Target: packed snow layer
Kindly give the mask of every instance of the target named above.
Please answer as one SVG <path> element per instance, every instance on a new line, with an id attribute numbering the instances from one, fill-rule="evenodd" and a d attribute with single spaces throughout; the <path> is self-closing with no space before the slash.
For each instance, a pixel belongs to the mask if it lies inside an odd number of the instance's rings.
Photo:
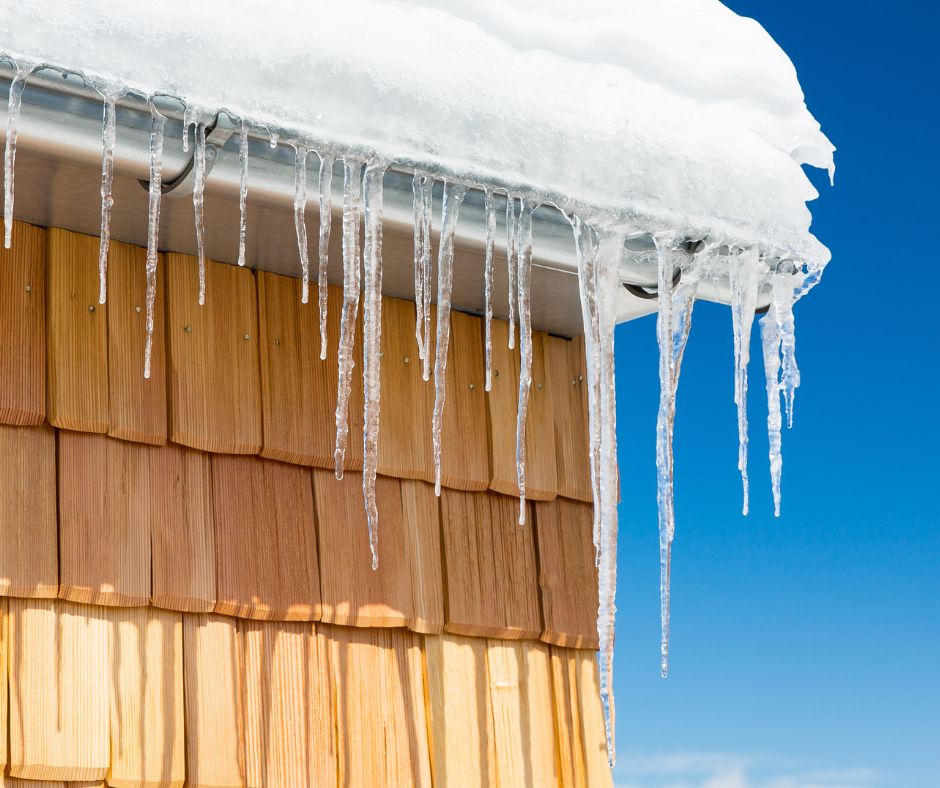
<path id="1" fill-rule="evenodd" d="M 799 165 L 831 168 L 833 148 L 806 107 L 793 64 L 757 22 L 736 15 L 716 0 L 588 0 L 577 4 L 558 0 L 395 0 L 345 0 L 341 3 L 309 3 L 291 0 L 272 5 L 244 0 L 207 0 L 201 3 L 86 0 L 6 0 L 0 22 L 0 39 L 6 52 L 29 61 L 45 61 L 100 76 L 148 93 L 166 92 L 208 109 L 223 108 L 311 145 L 359 146 L 361 154 L 433 167 L 470 181 L 507 185 L 580 211 L 587 219 L 632 214 L 680 230 L 727 233 L 822 264 L 829 254 L 809 233 L 810 215 L 805 202 L 818 196 Z"/>

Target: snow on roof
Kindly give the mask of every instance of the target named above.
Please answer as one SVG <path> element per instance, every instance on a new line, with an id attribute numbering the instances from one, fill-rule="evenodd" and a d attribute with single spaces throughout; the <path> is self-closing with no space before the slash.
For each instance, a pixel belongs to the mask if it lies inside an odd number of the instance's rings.
<path id="1" fill-rule="evenodd" d="M 818 196 L 799 165 L 806 163 L 831 170 L 833 148 L 806 107 L 793 64 L 757 22 L 736 15 L 716 0 L 591 0 L 575 4 L 562 0 L 447 0 L 346 0 L 340 3 L 209 1 L 199 3 L 86 0 L 7 0 L 0 22 L 0 37 L 9 55 L 65 66 L 151 93 L 167 92 L 210 110 L 221 108 L 319 144 L 359 147 L 386 159 L 427 165 L 468 180 L 509 185 L 593 216 L 635 214 L 673 228 L 729 234 L 823 264 L 830 254 L 809 232 L 811 217 L 805 202 Z"/>

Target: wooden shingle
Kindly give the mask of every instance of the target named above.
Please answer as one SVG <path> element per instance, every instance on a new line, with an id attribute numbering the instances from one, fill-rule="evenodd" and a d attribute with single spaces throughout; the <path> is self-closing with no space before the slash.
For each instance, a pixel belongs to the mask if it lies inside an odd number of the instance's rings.
<path id="1" fill-rule="evenodd" d="M 46 265 L 46 234 L 42 229 L 14 221 L 11 249 L 7 250 L 0 243 L 0 378 L 3 382 L 0 392 L 0 424 L 37 425 L 43 421 L 46 411 L 45 269 Z M 0 219 L 0 231 L 4 225 Z"/>
<path id="2" fill-rule="evenodd" d="M 183 614 L 183 638 L 186 754 L 186 783 L 189 788 L 241 788 L 245 783 L 244 719 L 242 701 L 242 654 L 237 618 L 210 615 Z"/>
<path id="3" fill-rule="evenodd" d="M 412 616 L 407 625 L 414 631 L 431 634 L 440 634 L 443 630 L 444 620 L 439 503 L 432 486 L 421 481 L 401 480 L 401 498 L 405 539 L 404 546 L 406 557 L 411 566 Z"/>
<path id="4" fill-rule="evenodd" d="M 109 248 L 108 281 L 108 355 L 110 435 L 127 440 L 164 445 L 167 435 L 167 411 L 165 370 L 164 297 L 163 255 L 158 261 L 150 378 L 144 379 L 144 364 L 146 336 L 146 249 L 129 244 L 112 241 Z"/>
<path id="5" fill-rule="evenodd" d="M 259 371 L 257 306 L 253 271 L 212 261 L 206 261 L 206 300 L 203 306 L 198 305 L 198 263 L 194 257 L 176 254 L 165 254 L 167 311 L 166 328 L 168 356 L 169 436 L 173 441 L 201 450 L 239 454 L 257 454 L 262 446 L 261 400 Z"/>
<path id="6" fill-rule="evenodd" d="M 247 786 L 336 786 L 336 749 L 328 643 L 317 635 L 313 623 L 245 622 L 240 623 L 243 659 L 243 685 Z"/>
<path id="7" fill-rule="evenodd" d="M 58 435 L 59 506 L 60 598 L 82 603 L 125 606 L 147 605 L 150 599 L 151 585 L 151 484 L 150 467 L 151 447 L 88 433 L 60 431 Z"/>
<path id="8" fill-rule="evenodd" d="M 544 338 L 545 376 L 553 407 L 555 430 L 555 450 L 558 485 L 558 495 L 589 503 L 593 501 L 588 453 L 589 439 L 589 426 L 585 418 L 584 403 L 586 396 L 585 374 L 581 344 L 576 341 L 550 336 Z"/>
<path id="9" fill-rule="evenodd" d="M 486 490 L 489 484 L 490 474 L 488 441 L 485 426 L 486 422 L 485 363 L 481 318 L 453 310 L 451 314 L 451 329 L 446 376 L 446 394 L 442 435 L 441 472 L 442 486 L 466 490 Z"/>
<path id="10" fill-rule="evenodd" d="M 229 455 L 212 455 L 213 502 L 215 526 L 216 612 L 252 619 L 310 621 L 320 619 L 320 588 L 311 476 L 308 468 L 258 458 Z"/>
<path id="11" fill-rule="evenodd" d="M 0 596 L 35 597 L 55 597 L 58 592 L 58 544 L 56 503 L 55 432 L 47 426 L 21 427 L 1 425 L 0 430 L 0 457 L 4 458 L 0 472 Z"/>
<path id="12" fill-rule="evenodd" d="M 179 788 L 185 781 L 182 619 L 180 614 L 151 608 L 123 608 L 110 610 L 112 662 L 111 670 L 110 721 L 111 759 L 106 782 L 113 788 Z"/>
<path id="13" fill-rule="evenodd" d="M 106 611 L 94 606 L 69 604 L 52 600 L 31 600 L 9 599 L 8 629 L 10 730 L 9 773 L 12 777 L 40 780 L 98 780 L 104 778 L 109 764 L 110 627 Z"/>
<path id="14" fill-rule="evenodd" d="M 208 454 L 172 444 L 150 450 L 150 476 L 152 488 L 152 604 L 157 607 L 187 612 L 211 612 L 214 608 L 216 597 L 215 538 L 210 458 Z"/>
<path id="15" fill-rule="evenodd" d="M 521 528 L 517 523 L 518 503 L 516 499 L 487 492 L 471 493 L 444 489 L 441 499 L 441 513 L 446 590 L 445 631 L 455 634 L 516 639 L 536 639 L 542 631 L 533 529 L 530 524 Z"/>
<path id="16" fill-rule="evenodd" d="M 99 305 L 98 238 L 50 227 L 47 237 L 46 297 L 47 301 L 47 410 L 49 423 L 66 429 L 103 433 L 109 429 L 107 305 Z"/>
<path id="17" fill-rule="evenodd" d="M 596 649 L 599 644 L 596 622 L 598 604 L 597 575 L 594 559 L 593 532 L 593 510 L 591 505 L 558 497 L 555 501 L 535 503 L 539 565 L 539 579 L 545 627 L 540 638 L 545 642 L 572 648 Z"/>
<path id="18" fill-rule="evenodd" d="M 330 640 L 330 672 L 335 700 L 337 733 L 338 785 L 431 786 L 431 778 L 420 636 L 403 629 L 364 629 L 323 625 L 317 629 Z"/>
<path id="19" fill-rule="evenodd" d="M 373 572 L 363 500 L 361 473 L 346 472 L 342 481 L 337 480 L 332 472 L 318 469 L 313 471 L 320 556 L 324 557 L 320 574 L 322 597 L 322 621 L 330 623 L 362 627 L 395 627 L 407 625 L 414 617 L 412 589 L 412 568 L 406 552 L 406 538 L 403 518 L 400 483 L 397 479 L 377 477 L 376 494 L 379 517 L 378 535 L 379 567 Z"/>

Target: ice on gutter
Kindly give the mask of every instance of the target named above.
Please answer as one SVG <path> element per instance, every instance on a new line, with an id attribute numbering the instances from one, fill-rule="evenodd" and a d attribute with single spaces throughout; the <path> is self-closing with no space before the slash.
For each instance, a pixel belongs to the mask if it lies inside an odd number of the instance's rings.
<path id="1" fill-rule="evenodd" d="M 190 5 L 178 16 L 144 3 L 63 2 L 52 20 L 42 7 L 16 0 L 0 22 L 15 75 L 9 96 L 5 161 L 5 226 L 12 227 L 17 119 L 23 87 L 38 63 L 81 71 L 103 96 L 101 219 L 101 300 L 105 300 L 116 98 L 133 92 L 147 101 L 153 115 L 148 216 L 148 327 L 159 225 L 164 128 L 158 100 L 167 92 L 182 100 L 184 135 L 195 125 L 195 228 L 202 272 L 207 119 L 224 108 L 241 125 L 239 263 L 244 261 L 248 134 L 264 130 L 276 147 L 279 137 L 296 149 L 294 212 L 304 303 L 310 269 L 305 226 L 308 152 L 319 156 L 318 304 L 323 322 L 333 160 L 344 161 L 343 232 L 344 291 L 338 357 L 336 475 L 341 478 L 348 435 L 348 399 L 359 297 L 363 295 L 364 491 L 373 567 L 377 566 L 379 530 L 374 485 L 379 440 L 383 175 L 390 165 L 414 173 L 416 340 L 427 380 L 433 367 L 435 402 L 432 430 L 438 487 L 456 220 L 468 188 L 484 192 L 486 325 L 492 317 L 491 287 L 497 192 L 505 194 L 510 320 L 518 313 L 521 359 L 516 454 L 522 527 L 525 522 L 525 432 L 531 353 L 532 216 L 541 204 L 563 209 L 573 227 L 587 358 L 590 457 L 599 584 L 600 676 L 611 757 L 614 742 L 612 681 L 619 474 L 617 469 L 613 338 L 624 271 L 656 270 L 661 394 L 656 446 L 662 577 L 662 671 L 667 673 L 671 552 L 675 529 L 672 440 L 681 364 L 695 300 L 720 281 L 731 294 L 735 365 L 734 399 L 739 411 L 739 463 L 747 501 L 747 374 L 750 328 L 757 304 L 770 303 L 761 324 L 770 416 L 771 464 L 775 503 L 779 510 L 781 393 L 791 425 L 797 373 L 793 305 L 819 278 L 829 254 L 810 234 L 806 201 L 817 196 L 799 166 L 804 162 L 832 169 L 832 148 L 807 111 L 790 62 L 759 27 L 709 0 L 613 4 L 599 0 L 576 11 L 563 2 L 454 3 L 448 12 L 416 0 L 398 4 L 351 0 L 354 10 L 290 4 L 291 26 L 258 25 L 247 6 Z M 431 187 L 436 178 L 445 181 L 438 260 L 435 358 L 430 359 L 431 249 Z M 354 12 L 361 21 L 356 48 L 332 34 Z M 399 32 L 413 42 L 405 54 L 382 43 Z M 172 43 L 184 33 L 188 48 L 180 53 Z M 365 250 L 358 248 L 361 223 L 366 225 Z M 92 50 L 83 43 L 92 34 L 100 44 Z M 260 31 L 276 28 L 276 43 Z"/>

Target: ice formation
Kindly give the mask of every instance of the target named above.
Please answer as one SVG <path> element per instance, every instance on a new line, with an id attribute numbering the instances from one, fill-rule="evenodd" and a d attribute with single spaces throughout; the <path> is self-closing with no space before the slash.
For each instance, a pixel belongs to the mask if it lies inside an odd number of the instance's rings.
<path id="1" fill-rule="evenodd" d="M 116 106 L 117 94 L 109 90 L 104 95 L 102 129 L 102 158 L 100 195 L 101 199 L 101 216 L 99 250 L 99 304 L 105 304 L 107 299 L 107 266 L 110 238 L 110 217 L 113 204 L 112 191 L 114 151 L 116 132 Z"/>
<path id="2" fill-rule="evenodd" d="M 320 344 L 320 359 L 325 360 L 327 356 L 327 336 L 328 282 L 327 278 L 332 217 L 332 173 L 334 160 L 332 155 L 320 153 L 318 196 L 319 211 L 318 258 L 318 301 Z"/>
<path id="3" fill-rule="evenodd" d="M 146 263 L 146 334 L 144 360 L 144 377 L 149 380 L 151 373 L 152 351 L 152 342 L 154 326 L 154 312 L 156 293 L 156 278 L 157 270 L 161 198 L 162 194 L 162 178 L 164 133 L 166 120 L 151 100 L 150 105 L 152 120 L 150 144 L 150 166 L 148 190 L 148 239 Z"/>
<path id="4" fill-rule="evenodd" d="M 751 249 L 730 255 L 728 266 L 731 301 L 734 353 L 734 401 L 737 407 L 739 443 L 738 468 L 742 476 L 743 492 L 742 514 L 747 515 L 749 511 L 749 484 L 747 468 L 748 454 L 747 392 L 748 388 L 747 370 L 750 357 L 750 337 L 757 301 L 760 269 L 757 250 Z"/>
<path id="5" fill-rule="evenodd" d="M 152 103 L 158 93 L 183 97 L 183 150 L 189 150 L 189 127 L 195 127 L 193 200 L 199 267 L 199 303 L 205 303 L 204 195 L 206 176 L 206 107 L 226 107 L 240 119 L 238 265 L 245 265 L 249 135 L 306 141 L 296 147 L 294 219 L 305 303 L 310 280 L 305 216 L 307 149 L 319 151 L 318 297 L 321 359 L 327 356 L 327 277 L 334 157 L 343 159 L 343 297 L 338 348 L 335 472 L 343 478 L 359 299 L 363 295 L 364 497 L 373 567 L 378 563 L 375 488 L 380 408 L 383 162 L 413 173 L 415 337 L 424 380 L 434 375 L 435 404 L 431 423 L 436 489 L 440 494 L 443 414 L 457 217 L 468 187 L 484 190 L 484 295 L 486 390 L 490 390 L 497 191 L 504 193 L 510 348 L 520 343 L 516 453 L 521 523 L 526 511 L 525 431 L 532 362 L 531 288 L 533 211 L 551 203 L 565 212 L 572 226 L 585 339 L 589 461 L 594 509 L 593 536 L 599 580 L 600 677 L 609 751 L 613 758 L 614 722 L 612 679 L 616 577 L 618 484 L 613 340 L 624 256 L 656 262 L 661 397 L 655 436 L 661 561 L 662 673 L 668 670 L 670 569 L 675 526 L 672 440 L 680 369 L 699 283 L 727 292 L 731 303 L 735 362 L 734 385 L 745 514 L 748 510 L 747 371 L 754 309 L 771 301 L 760 326 L 768 402 L 769 453 L 775 513 L 780 511 L 782 397 L 790 426 L 797 385 L 793 304 L 817 282 L 830 254 L 810 233 L 806 202 L 818 196 L 800 167 L 804 163 L 833 170 L 832 147 L 807 109 L 792 64 L 760 27 L 712 0 L 593 0 L 575 5 L 557 0 L 436 4 L 426 0 L 352 0 L 340 6 L 287 1 L 293 24 L 271 28 L 251 4 L 200 3 L 175 14 L 154 3 L 62 0 L 55 15 L 31 0 L 8 0 L 0 25 L 13 75 L 9 93 L 4 164 L 5 247 L 11 243 L 18 116 L 24 87 L 37 62 L 80 71 L 104 97 L 102 136 L 100 300 L 105 300 L 117 99 L 127 91 L 151 99 L 145 375 L 150 375 L 165 118 Z M 431 341 L 433 184 L 444 180 L 437 277 L 437 336 Z M 655 240 L 654 252 L 633 252 L 628 240 L 647 233 Z M 355 16 L 357 47 L 334 33 Z M 187 42 L 186 56 L 168 57 L 182 39 Z M 386 45 L 397 34 L 409 41 L 408 48 Z M 366 242 L 361 254 L 358 235 L 364 221 Z"/>
<path id="6" fill-rule="evenodd" d="M 306 193 L 307 147 L 298 144 L 295 148 L 294 181 L 294 219 L 301 273 L 301 303 L 306 304 L 308 300 L 309 290 L 309 259 L 306 226 L 305 220 L 307 199 Z"/>
<path id="7" fill-rule="evenodd" d="M 373 570 L 378 569 L 378 513 L 375 488 L 378 460 L 379 419 L 380 409 L 381 318 L 382 306 L 382 225 L 384 164 L 370 163 L 365 170 L 362 189 L 365 230 L 364 265 L 363 368 L 364 414 L 363 425 L 363 489 Z"/>
<path id="8" fill-rule="evenodd" d="M 238 265 L 244 267 L 246 260 L 247 201 L 248 187 L 248 164 L 249 160 L 248 147 L 248 124 L 243 120 L 241 124 L 239 135 L 239 226 Z"/>
<path id="9" fill-rule="evenodd" d="M 341 317 L 339 346 L 337 350 L 338 362 L 338 379 L 336 411 L 335 474 L 337 479 L 343 479 L 345 454 L 348 438 L 348 407 L 354 363 L 353 353 L 360 292 L 360 261 L 359 238 L 362 203 L 361 160 L 349 157 L 344 162 L 343 229 L 342 243 L 343 253 L 343 304 Z"/>
<path id="10" fill-rule="evenodd" d="M 450 334 L 451 293 L 453 278 L 454 239 L 459 212 L 467 190 L 467 186 L 445 181 L 443 194 L 441 228 L 438 258 L 437 320 L 435 345 L 434 382 L 435 396 L 432 419 L 432 436 L 435 482 L 435 492 L 438 497 L 441 493 L 441 465 L 443 414 L 445 400 L 446 368 Z M 424 352 L 429 356 L 430 350 L 426 343 Z"/>
<path id="11" fill-rule="evenodd" d="M 656 238 L 658 258 L 658 297 L 657 340 L 659 347 L 660 400 L 656 433 L 657 498 L 659 508 L 660 582 L 662 635 L 661 646 L 661 671 L 664 678 L 668 673 L 668 662 L 670 611 L 671 549 L 675 531 L 673 433 L 676 410 L 676 399 L 682 360 L 691 327 L 692 312 L 697 288 L 702 269 L 697 260 L 678 248 L 676 239 L 670 236 Z"/>
<path id="12" fill-rule="evenodd" d="M 532 257 L 532 215 L 534 207 L 529 201 L 521 201 L 517 225 L 516 252 L 516 285 L 518 301 L 520 354 L 520 366 L 516 434 L 516 464 L 520 503 L 518 520 L 520 525 L 526 525 L 526 428 L 528 405 L 532 379 L 532 338 L 530 292 Z"/>

